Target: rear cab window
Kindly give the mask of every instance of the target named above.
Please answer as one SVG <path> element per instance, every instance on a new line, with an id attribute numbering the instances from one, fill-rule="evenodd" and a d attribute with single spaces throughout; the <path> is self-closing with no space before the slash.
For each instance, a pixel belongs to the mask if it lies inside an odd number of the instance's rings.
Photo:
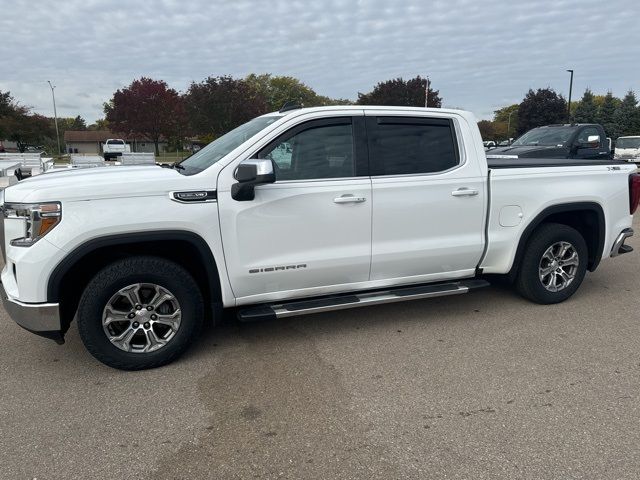
<path id="1" fill-rule="evenodd" d="M 460 155 L 453 120 L 449 119 L 420 117 L 385 116 L 367 117 L 367 131 L 371 172 L 371 176 L 433 174 L 448 171 L 460 165 Z"/>

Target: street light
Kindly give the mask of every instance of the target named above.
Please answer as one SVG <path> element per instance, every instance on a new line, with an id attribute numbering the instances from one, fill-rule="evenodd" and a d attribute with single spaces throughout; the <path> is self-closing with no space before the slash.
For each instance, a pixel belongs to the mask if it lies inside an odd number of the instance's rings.
<path id="1" fill-rule="evenodd" d="M 507 136 L 507 140 L 510 140 L 510 127 L 511 115 L 517 110 L 513 110 L 509 113 L 508 118 L 508 123 Z"/>
<path id="2" fill-rule="evenodd" d="M 58 126 L 57 115 L 56 105 L 55 100 L 55 96 L 54 92 L 55 86 L 52 85 L 51 81 L 47 80 L 49 81 L 47 81 L 51 89 L 53 101 L 54 113 L 54 119 L 56 131 L 56 136 L 58 151 L 59 156 L 61 153 L 60 142 Z"/>
<path id="3" fill-rule="evenodd" d="M 570 73 L 570 86 L 568 102 L 568 113 L 567 111 L 568 119 L 568 123 L 571 123 L 571 103 L 572 87 L 574 71 L 567 69 L 569 70 L 565 70 Z"/>
<path id="4" fill-rule="evenodd" d="M 427 75 L 426 79 L 425 98 L 425 108 L 428 108 L 428 98 L 430 83 L 429 77 Z"/>

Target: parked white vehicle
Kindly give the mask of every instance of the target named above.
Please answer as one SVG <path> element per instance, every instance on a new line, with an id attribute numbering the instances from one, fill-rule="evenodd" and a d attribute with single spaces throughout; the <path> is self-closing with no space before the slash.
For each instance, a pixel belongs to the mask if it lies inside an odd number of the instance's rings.
<path id="1" fill-rule="evenodd" d="M 618 160 L 624 160 L 630 162 L 640 163 L 640 136 L 628 136 L 624 137 L 618 137 L 615 144 L 615 153 L 614 158 Z"/>
<path id="2" fill-rule="evenodd" d="M 104 159 L 108 161 L 116 158 L 120 156 L 124 153 L 131 152 L 130 145 L 121 139 L 107 139 L 105 143 L 102 146 L 103 153 Z"/>
<path id="3" fill-rule="evenodd" d="M 154 166 L 85 169 L 53 173 L 29 179 L 3 191 L 5 265 L 1 275 L 3 301 L 8 312 L 22 327 L 61 342 L 74 316 L 86 348 L 103 363 L 123 370 L 155 367 L 174 360 L 197 337 L 204 319 L 219 320 L 221 308 L 237 307 L 240 320 L 278 318 L 383 303 L 465 293 L 487 284 L 484 274 L 503 274 L 514 281 L 516 289 L 525 297 L 542 305 L 564 301 L 578 289 L 587 271 L 594 271 L 601 261 L 632 250 L 624 242 L 632 233 L 632 216 L 640 199 L 640 179 L 635 165 L 607 160 L 511 159 L 486 160 L 475 117 L 468 112 L 442 109 L 342 106 L 289 110 L 263 115 L 226 134 L 171 169 Z"/>

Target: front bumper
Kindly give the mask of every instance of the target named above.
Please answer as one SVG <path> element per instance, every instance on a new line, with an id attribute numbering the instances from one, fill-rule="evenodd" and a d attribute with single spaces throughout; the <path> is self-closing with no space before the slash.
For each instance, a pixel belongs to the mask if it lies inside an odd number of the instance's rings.
<path id="1" fill-rule="evenodd" d="M 61 323 L 58 303 L 25 303 L 9 297 L 6 292 L 3 284 L 0 281 L 0 294 L 4 308 L 12 319 L 19 325 L 25 329 L 38 335 L 55 340 L 59 344 L 64 343 L 64 338 L 61 327 Z"/>

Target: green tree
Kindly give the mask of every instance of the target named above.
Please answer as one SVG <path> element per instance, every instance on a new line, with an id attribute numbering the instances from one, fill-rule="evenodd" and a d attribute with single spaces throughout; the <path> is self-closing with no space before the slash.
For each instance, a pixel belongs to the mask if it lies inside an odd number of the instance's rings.
<path id="1" fill-rule="evenodd" d="M 572 118 L 575 123 L 592 123 L 596 122 L 598 114 L 598 109 L 595 102 L 595 98 L 591 90 L 587 87 L 580 102 L 573 113 Z"/>
<path id="2" fill-rule="evenodd" d="M 617 138 L 618 135 L 617 126 L 614 120 L 616 110 L 620 107 L 621 102 L 618 98 L 614 97 L 611 91 L 608 91 L 606 95 L 605 95 L 597 113 L 596 122 L 602 125 L 608 137 Z"/>
<path id="3" fill-rule="evenodd" d="M 419 107 L 425 107 L 425 101 L 427 80 L 419 76 L 405 81 L 401 78 L 394 79 L 378 83 L 370 93 L 358 93 L 358 97 L 357 104 L 362 105 L 410 106 Z M 431 84 L 429 90 L 429 99 L 428 103 L 429 107 L 441 107 L 442 99 L 439 95 L 439 91 L 433 89 Z"/>
<path id="4" fill-rule="evenodd" d="M 45 143 L 51 143 L 52 139 L 55 139 L 55 131 L 51 126 L 51 119 L 37 114 L 32 114 L 27 110 L 23 110 L 11 115 L 5 116 L 2 120 L 2 125 L 0 130 L 4 131 L 7 139 L 16 142 L 20 152 L 24 152 L 27 146 L 31 145 L 35 146 L 39 146 Z"/>
<path id="5" fill-rule="evenodd" d="M 270 74 L 250 74 L 244 80 L 263 97 L 267 105 L 268 111 L 274 111 L 278 110 L 287 102 L 295 102 L 305 107 L 309 107 L 331 105 L 348 103 L 348 100 L 334 100 L 328 97 L 318 95 L 313 89 L 294 77 L 286 76 L 274 76 Z"/>
<path id="6" fill-rule="evenodd" d="M 530 89 L 525 96 L 518 108 L 518 123 L 517 134 L 520 135 L 533 128 L 545 125 L 561 123 L 566 120 L 567 103 L 563 96 L 558 94 L 550 88 L 534 90 Z"/>
<path id="7" fill-rule="evenodd" d="M 109 130 L 109 124 L 107 120 L 103 118 L 99 119 L 98 119 L 92 124 L 90 124 L 87 128 L 87 130 L 96 131 Z"/>
<path id="8" fill-rule="evenodd" d="M 252 119 L 269 111 L 264 95 L 256 85 L 243 79 L 235 79 L 230 76 L 221 76 L 217 77 L 210 77 L 198 83 L 193 82 L 184 96 L 184 100 L 192 131 L 204 140 L 209 141 Z"/>
<path id="9" fill-rule="evenodd" d="M 508 139 L 514 136 L 518 126 L 518 112 L 519 104 L 513 104 L 494 111 L 494 117 L 493 121 L 496 123 L 500 123 L 504 124 L 504 132 L 501 140 Z"/>
<path id="10" fill-rule="evenodd" d="M 51 120 L 39 114 L 32 114 L 30 109 L 18 104 L 8 92 L 0 92 L 0 139 L 7 139 L 15 142 L 22 153 L 28 145 L 38 146 L 45 143 L 55 138 L 55 131 L 52 127 Z"/>
<path id="11" fill-rule="evenodd" d="M 496 140 L 496 131 L 494 122 L 489 120 L 480 120 L 478 123 L 478 127 L 480 131 L 483 140 L 488 141 L 492 140 Z"/>
<path id="12" fill-rule="evenodd" d="M 640 134 L 640 112 L 637 98 L 633 90 L 629 90 L 621 102 L 614 115 L 613 120 L 616 130 L 617 136 L 638 135 Z"/>

